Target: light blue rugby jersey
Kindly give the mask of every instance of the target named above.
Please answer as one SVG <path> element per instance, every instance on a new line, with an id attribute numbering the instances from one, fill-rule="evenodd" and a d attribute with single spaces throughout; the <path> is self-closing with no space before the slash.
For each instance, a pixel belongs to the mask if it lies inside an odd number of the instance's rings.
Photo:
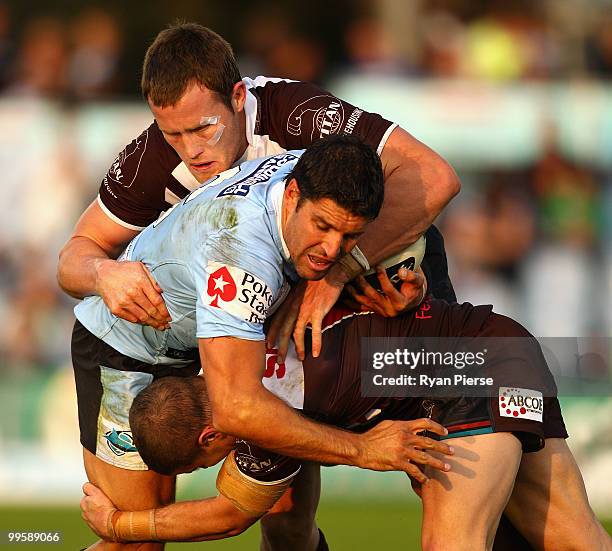
<path id="1" fill-rule="evenodd" d="M 279 155 L 247 162 L 223 173 L 196 190 L 165 213 L 133 239 L 122 254 L 119 260 L 140 261 L 147 266 L 163 290 L 163 297 L 172 319 L 170 329 L 162 331 L 128 322 L 112 315 L 100 297 L 88 297 L 75 307 L 75 315 L 88 330 L 122 354 L 150 364 L 181 365 L 188 361 L 170 357 L 169 351 L 197 348 L 197 338 L 232 336 L 252 340 L 264 340 L 263 323 L 271 306 L 286 295 L 285 275 L 295 277 L 280 229 L 284 181 L 303 151 L 291 151 Z"/>

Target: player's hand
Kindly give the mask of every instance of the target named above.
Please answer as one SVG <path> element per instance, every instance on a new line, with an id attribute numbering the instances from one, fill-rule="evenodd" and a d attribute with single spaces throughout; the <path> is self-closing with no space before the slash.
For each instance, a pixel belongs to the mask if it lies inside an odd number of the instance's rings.
<path id="1" fill-rule="evenodd" d="M 268 349 L 276 348 L 278 351 L 277 363 L 282 364 L 286 358 L 289 346 L 306 289 L 306 281 L 301 280 L 290 292 L 279 308 L 274 314 L 266 334 L 266 345 Z"/>
<path id="2" fill-rule="evenodd" d="M 145 265 L 140 262 L 119 261 L 103 259 L 96 265 L 97 278 L 96 287 L 97 293 L 103 300 L 111 312 L 115 315 L 130 322 L 148 325 L 159 330 L 168 329 L 171 318 L 161 295 L 162 290 Z"/>
<path id="3" fill-rule="evenodd" d="M 344 283 L 337 280 L 330 271 L 325 278 L 317 281 L 307 281 L 303 298 L 293 333 L 297 357 L 303 362 L 305 355 L 304 337 L 307 325 L 311 325 L 312 337 L 312 356 L 316 358 L 320 355 L 322 335 L 322 323 L 323 319 L 337 301 L 344 287 Z"/>
<path id="4" fill-rule="evenodd" d="M 91 529 L 100 537 L 109 540 L 113 540 L 109 530 L 109 517 L 117 510 L 114 505 L 102 490 L 88 482 L 83 485 L 83 491 L 85 495 L 80 502 L 80 506 L 83 518 Z"/>
<path id="5" fill-rule="evenodd" d="M 363 311 L 373 311 L 384 317 L 394 317 L 417 307 L 422 302 L 427 290 L 427 284 L 425 276 L 419 267 L 416 272 L 401 268 L 397 273 L 402 282 L 399 291 L 391 282 L 383 268 L 377 267 L 377 274 L 383 293 L 376 291 L 361 275 L 345 287 L 347 291 L 354 301 L 358 303 Z"/>
<path id="6" fill-rule="evenodd" d="M 446 455 L 452 455 L 455 451 L 446 444 L 418 434 L 423 431 L 429 431 L 442 436 L 449 433 L 444 427 L 430 419 L 424 418 L 411 421 L 383 421 L 368 431 L 360 435 L 362 444 L 361 457 L 357 466 L 373 470 L 384 471 L 396 470 L 403 471 L 420 483 L 424 483 L 429 479 L 416 465 L 429 466 L 446 472 L 450 470 L 450 465 L 433 456 L 428 452 L 436 452 Z"/>

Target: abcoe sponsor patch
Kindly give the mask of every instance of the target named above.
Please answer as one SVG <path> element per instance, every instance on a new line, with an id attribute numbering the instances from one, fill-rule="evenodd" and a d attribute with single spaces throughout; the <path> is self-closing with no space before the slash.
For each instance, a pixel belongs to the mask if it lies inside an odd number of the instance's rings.
<path id="1" fill-rule="evenodd" d="M 538 422 L 542 422 L 543 412 L 543 396 L 541 392 L 529 389 L 510 387 L 499 387 L 499 411 L 501 417 L 507 417 L 532 420 Z"/>

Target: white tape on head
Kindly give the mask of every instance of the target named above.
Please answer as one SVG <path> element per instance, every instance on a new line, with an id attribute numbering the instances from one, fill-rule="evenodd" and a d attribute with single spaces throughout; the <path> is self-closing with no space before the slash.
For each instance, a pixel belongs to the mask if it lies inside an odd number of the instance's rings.
<path id="1" fill-rule="evenodd" d="M 219 141 L 226 127 L 223 123 L 219 122 L 220 118 L 219 114 L 214 116 L 205 116 L 201 117 L 200 122 L 200 126 L 203 126 L 202 130 L 205 131 L 207 139 L 207 145 L 212 146 L 216 145 Z M 208 136 L 209 132 L 212 135 Z"/>

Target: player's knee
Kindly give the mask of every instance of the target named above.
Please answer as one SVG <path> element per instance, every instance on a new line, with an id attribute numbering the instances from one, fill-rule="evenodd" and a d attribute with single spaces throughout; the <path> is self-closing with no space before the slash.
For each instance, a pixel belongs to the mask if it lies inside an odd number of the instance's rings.
<path id="1" fill-rule="evenodd" d="M 467 531 L 463 534 L 457 533 L 456 530 L 445 530 L 435 527 L 429 530 L 424 529 L 422 533 L 422 551 L 486 551 L 487 547 L 486 540 L 486 534 L 480 534 L 472 530 Z"/>
<path id="2" fill-rule="evenodd" d="M 582 537 L 580 541 L 571 541 L 565 540 L 557 544 L 555 541 L 555 551 L 591 551 L 594 549 L 608 549 L 612 548 L 612 546 L 607 548 L 602 546 L 597 542 L 598 538 L 592 541 L 587 540 L 586 542 Z"/>
<path id="3" fill-rule="evenodd" d="M 608 550 L 612 550 L 612 540 L 601 525 L 594 515 L 592 516 L 586 514 L 574 519 L 565 518 L 565 522 L 556 523 L 548 527 L 546 539 L 550 542 L 553 542 L 555 551 L 589 551 L 595 549 Z"/>

